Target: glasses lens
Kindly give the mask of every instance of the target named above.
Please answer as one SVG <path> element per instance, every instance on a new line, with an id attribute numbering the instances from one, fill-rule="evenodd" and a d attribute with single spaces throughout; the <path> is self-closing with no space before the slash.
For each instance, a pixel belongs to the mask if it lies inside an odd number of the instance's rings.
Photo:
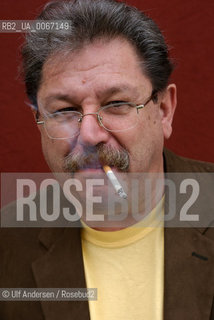
<path id="1" fill-rule="evenodd" d="M 105 129 L 109 131 L 123 131 L 128 130 L 135 127 L 137 125 L 139 118 L 137 112 L 136 106 L 134 104 L 128 103 L 116 103 L 104 107 L 99 111 L 99 115 L 101 119 L 102 124 Z"/>
<path id="2" fill-rule="evenodd" d="M 66 111 L 64 112 L 58 112 L 54 114 L 53 114 L 45 120 L 45 126 L 48 136 L 52 138 L 59 139 L 73 138 L 79 131 L 79 120 L 81 116 L 81 113 L 73 111 Z"/>

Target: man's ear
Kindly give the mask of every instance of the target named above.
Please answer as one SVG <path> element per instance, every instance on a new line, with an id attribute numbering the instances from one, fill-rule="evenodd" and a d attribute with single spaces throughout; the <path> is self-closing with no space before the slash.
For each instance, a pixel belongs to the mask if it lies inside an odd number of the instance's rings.
<path id="1" fill-rule="evenodd" d="M 39 117 L 39 112 L 37 108 L 32 105 L 28 105 L 31 107 L 31 111 L 32 111 L 35 122 L 36 123 Z M 37 124 L 37 126 L 39 130 L 40 132 L 41 130 L 41 126 Z"/>
<path id="2" fill-rule="evenodd" d="M 38 113 L 37 109 L 33 108 L 31 108 L 32 113 L 35 121 L 36 123 L 37 117 L 37 111 Z"/>
<path id="3" fill-rule="evenodd" d="M 176 86 L 175 84 L 171 84 L 167 86 L 166 90 L 162 93 L 161 97 L 160 108 L 161 119 L 164 137 L 166 139 L 167 139 L 171 136 L 172 130 L 172 124 L 173 118 L 177 103 L 177 93 Z"/>
<path id="4" fill-rule="evenodd" d="M 33 104 L 26 101 L 27 102 L 25 102 L 28 107 L 30 107 L 30 109 L 32 112 L 33 116 L 36 122 L 37 118 L 36 120 L 37 117 L 37 114 L 38 110 L 36 106 L 33 105 Z"/>

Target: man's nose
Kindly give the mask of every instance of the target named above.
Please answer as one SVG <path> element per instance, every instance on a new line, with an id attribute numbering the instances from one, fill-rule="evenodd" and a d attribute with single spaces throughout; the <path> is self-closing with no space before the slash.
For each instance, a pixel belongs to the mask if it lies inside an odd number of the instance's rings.
<path id="1" fill-rule="evenodd" d="M 106 130 L 100 125 L 96 114 L 88 114 L 83 117 L 81 122 L 80 125 L 80 129 L 79 138 L 81 142 L 85 145 L 92 145 L 94 146 L 100 143 L 106 143 L 108 140 L 110 136 L 110 132 Z"/>

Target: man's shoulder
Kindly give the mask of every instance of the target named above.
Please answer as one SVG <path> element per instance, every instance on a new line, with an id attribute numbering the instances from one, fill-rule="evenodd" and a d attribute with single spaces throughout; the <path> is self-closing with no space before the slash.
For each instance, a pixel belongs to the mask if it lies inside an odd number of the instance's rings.
<path id="1" fill-rule="evenodd" d="M 164 158 L 165 172 L 201 172 L 214 173 L 214 163 L 207 162 L 195 160 L 183 157 L 176 154 L 168 149 L 164 148 Z"/>

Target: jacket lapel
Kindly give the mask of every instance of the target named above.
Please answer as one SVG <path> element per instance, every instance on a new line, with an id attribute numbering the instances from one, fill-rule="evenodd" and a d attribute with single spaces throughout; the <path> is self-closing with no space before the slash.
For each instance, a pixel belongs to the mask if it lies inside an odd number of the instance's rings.
<path id="1" fill-rule="evenodd" d="M 176 195 L 176 203 L 177 215 L 170 228 L 171 222 L 165 224 L 165 234 L 164 241 L 165 245 L 164 286 L 164 320 L 184 320 L 188 319 L 201 320 L 214 320 L 211 317 L 211 311 L 214 291 L 214 243 L 212 228 L 194 228 L 188 223 L 183 224 L 179 227 L 178 213 L 181 207 L 181 197 L 178 192 Z M 191 169 L 170 152 L 165 150 L 165 172 L 191 172 Z M 202 205 L 200 212 L 200 217 L 203 217 L 203 213 L 211 212 L 211 216 L 213 220 L 212 203 L 208 202 L 206 207 Z M 165 202 L 165 213 L 168 212 L 168 201 Z M 176 177 L 174 182 L 176 183 Z M 168 196 L 166 192 L 166 198 Z M 175 228 L 172 227 L 174 224 Z"/>
<path id="2" fill-rule="evenodd" d="M 164 292 L 164 320 L 181 320 L 179 319 L 209 320 L 210 318 L 212 304 L 214 283 L 214 270 L 213 266 L 214 248 L 214 242 L 196 229 L 184 228 L 169 228 L 165 230 L 165 272 L 164 276 L 165 281 Z"/>
<path id="3" fill-rule="evenodd" d="M 80 237 L 80 229 L 75 227 L 74 228 L 56 229 L 43 229 L 40 235 L 40 241 L 44 247 L 49 250 L 44 255 L 33 263 L 32 267 L 36 283 L 39 288 L 85 288 L 86 286 L 85 282 L 83 261 Z M 55 320 L 62 319 L 64 320 L 79 319 L 89 320 L 89 310 L 87 301 L 66 301 L 55 303 L 48 301 L 41 301 L 43 312 L 46 320 Z"/>

